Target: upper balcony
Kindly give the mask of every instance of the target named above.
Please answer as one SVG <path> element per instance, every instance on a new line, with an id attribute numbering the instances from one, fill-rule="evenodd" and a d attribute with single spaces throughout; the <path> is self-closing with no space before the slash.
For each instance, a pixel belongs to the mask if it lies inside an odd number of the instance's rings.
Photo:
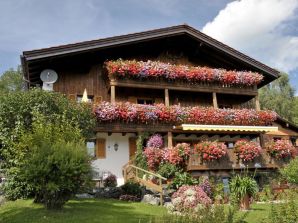
<path id="1" fill-rule="evenodd" d="M 105 63 L 109 79 L 110 86 L 156 89 L 165 89 L 179 91 L 202 92 L 210 92 L 243 95 L 257 95 L 257 85 L 263 80 L 263 76 L 258 73 L 242 71 L 230 71 L 223 69 L 217 69 L 205 67 L 179 65 L 175 65 L 154 61 L 147 61 L 147 62 L 131 60 L 122 60 L 121 59 L 114 61 L 109 61 Z"/>

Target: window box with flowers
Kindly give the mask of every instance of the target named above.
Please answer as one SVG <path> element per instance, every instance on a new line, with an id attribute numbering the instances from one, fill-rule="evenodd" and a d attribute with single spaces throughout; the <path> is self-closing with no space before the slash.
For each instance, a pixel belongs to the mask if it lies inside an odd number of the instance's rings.
<path id="1" fill-rule="evenodd" d="M 202 161 L 211 161 L 218 160 L 227 154 L 227 148 L 225 144 L 220 142 L 203 141 L 205 142 L 201 142 L 195 145 L 195 150 L 201 157 Z"/>
<path id="2" fill-rule="evenodd" d="M 284 159 L 292 157 L 294 153 L 295 149 L 295 148 L 289 140 L 284 139 L 281 139 L 273 141 L 267 143 L 266 148 L 267 152 L 270 156 L 271 157 L 277 159 Z"/>
<path id="3" fill-rule="evenodd" d="M 251 141 L 245 140 L 241 139 L 243 140 L 238 140 L 235 144 L 234 151 L 238 157 L 238 161 L 248 162 L 252 161 L 259 156 L 260 156 L 261 152 L 261 147 L 258 143 Z"/>

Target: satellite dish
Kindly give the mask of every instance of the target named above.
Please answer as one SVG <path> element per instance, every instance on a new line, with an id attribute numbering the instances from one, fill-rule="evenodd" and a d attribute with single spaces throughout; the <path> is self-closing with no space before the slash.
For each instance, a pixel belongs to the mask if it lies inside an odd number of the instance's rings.
<path id="1" fill-rule="evenodd" d="M 55 83 L 57 81 L 58 77 L 57 73 L 53 70 L 49 69 L 46 69 L 42 71 L 40 75 L 40 79 L 43 81 L 43 85 L 42 89 L 48 91 L 52 91 L 53 89 L 53 83 Z"/>
<path id="2" fill-rule="evenodd" d="M 40 75 L 40 79 L 44 82 L 50 84 L 52 84 L 56 82 L 58 78 L 58 77 L 57 73 L 53 70 L 49 69 L 46 69 L 42 71 Z"/>

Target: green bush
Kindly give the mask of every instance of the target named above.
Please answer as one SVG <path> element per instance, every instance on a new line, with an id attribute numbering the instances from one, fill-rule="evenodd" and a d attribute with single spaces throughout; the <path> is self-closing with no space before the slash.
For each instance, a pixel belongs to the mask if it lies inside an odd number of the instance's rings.
<path id="1" fill-rule="evenodd" d="M 122 184 L 121 188 L 123 192 L 123 194 L 127 195 L 131 195 L 139 197 L 141 197 L 142 193 L 142 188 L 139 184 L 132 181 L 130 181 L 126 182 L 123 186 Z"/>
<path id="2" fill-rule="evenodd" d="M 170 179 L 168 178 L 172 178 L 176 174 L 174 173 L 179 172 L 179 168 L 175 165 L 168 163 L 164 163 L 159 166 L 159 169 L 157 173 L 164 177 Z"/>
<path id="3" fill-rule="evenodd" d="M 32 128 L 32 132 L 24 133 L 15 148 L 21 150 L 18 154 L 23 157 L 23 162 L 17 167 L 19 168 L 17 176 L 19 177 L 18 182 L 23 182 L 32 188 L 36 201 L 43 203 L 49 209 L 60 209 L 66 201 L 79 190 L 82 186 L 87 185 L 91 177 L 91 168 L 87 151 L 84 141 L 80 135 L 80 131 L 77 127 L 73 127 L 71 124 L 64 121 L 57 123 L 48 123 L 44 117 L 37 113 Z M 8 178 L 8 183 L 11 181 Z"/>
<path id="4" fill-rule="evenodd" d="M 197 180 L 190 175 L 189 173 L 185 172 L 177 172 L 175 175 L 175 176 L 170 186 L 172 188 L 177 189 L 182 186 L 185 185 L 191 185 L 198 184 L 198 180 Z"/>
<path id="5" fill-rule="evenodd" d="M 107 178 L 105 178 L 103 182 L 105 188 L 106 187 L 116 187 L 117 185 L 117 178 L 114 174 L 110 174 Z"/>
<path id="6" fill-rule="evenodd" d="M 291 160 L 289 164 L 284 168 L 280 171 L 283 177 L 285 177 L 288 182 L 294 184 L 298 185 L 298 158 L 296 157 L 295 159 Z"/>

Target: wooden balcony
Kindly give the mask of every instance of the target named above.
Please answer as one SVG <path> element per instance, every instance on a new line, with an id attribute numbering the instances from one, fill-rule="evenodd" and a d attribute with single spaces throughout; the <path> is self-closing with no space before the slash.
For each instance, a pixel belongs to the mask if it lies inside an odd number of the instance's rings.
<path id="1" fill-rule="evenodd" d="M 190 157 L 188 166 L 188 170 L 191 171 L 195 171 L 218 170 L 238 170 L 247 168 L 250 169 L 273 169 L 280 168 L 286 165 L 290 160 L 291 159 L 280 160 L 274 159 L 269 156 L 264 149 L 263 151 L 262 149 L 260 156 L 258 157 L 253 161 L 249 162 L 245 162 L 239 161 L 237 156 L 234 152 L 234 149 L 228 149 L 228 152 L 226 156 L 221 158 L 221 159 L 213 161 L 203 161 L 202 157 L 198 154 L 194 154 Z"/>
<path id="2" fill-rule="evenodd" d="M 208 92 L 232 94 L 244 95 L 257 96 L 257 86 L 240 86 L 242 85 L 237 86 L 228 84 L 204 82 L 193 84 L 189 82 L 183 81 L 168 81 L 163 79 L 157 80 L 147 80 L 141 81 L 143 80 L 121 79 L 115 80 L 110 80 L 110 86 L 127 87 L 136 88 L 159 89 L 164 89 L 181 91 L 200 92 Z"/>

